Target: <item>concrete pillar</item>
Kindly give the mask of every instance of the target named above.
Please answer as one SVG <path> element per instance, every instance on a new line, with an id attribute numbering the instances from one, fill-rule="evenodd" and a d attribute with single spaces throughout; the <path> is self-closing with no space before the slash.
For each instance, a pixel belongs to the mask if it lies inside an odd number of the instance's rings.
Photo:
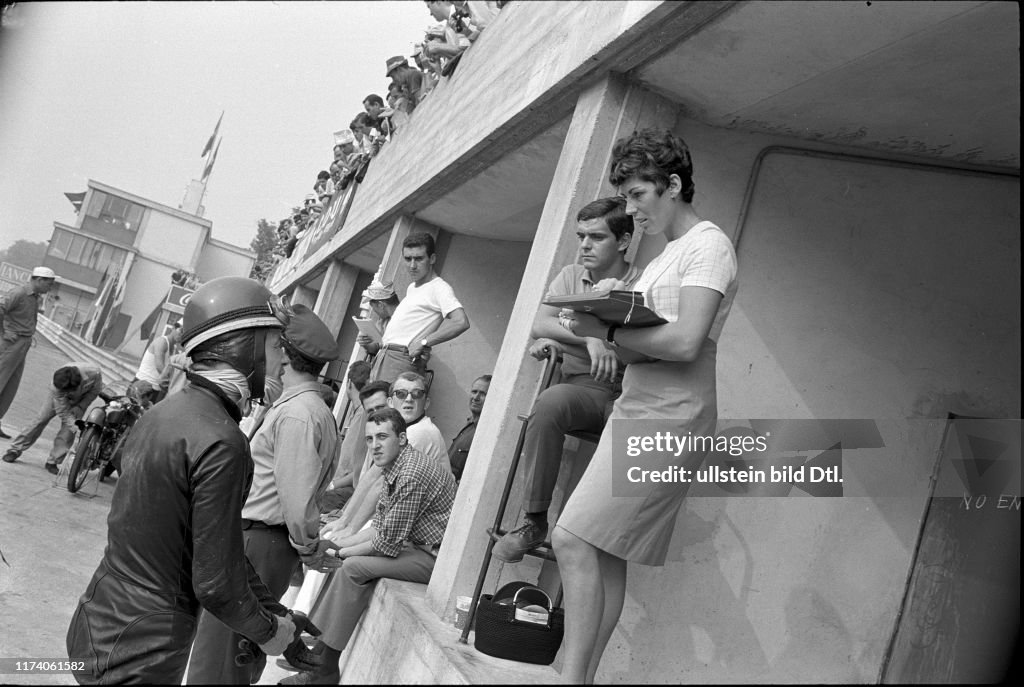
<path id="1" fill-rule="evenodd" d="M 339 334 L 344 318 L 345 313 L 354 294 L 353 292 L 359 272 L 357 268 L 336 259 L 329 264 L 320 290 L 316 300 L 314 311 L 324 322 L 335 337 Z"/>
<path id="2" fill-rule="evenodd" d="M 532 322 L 550 280 L 565 265 L 576 259 L 575 214 L 585 203 L 614 192 L 607 180 L 612 145 L 620 137 L 647 126 L 674 127 L 679 108 L 668 100 L 627 82 L 622 75 L 611 74 L 583 91 L 578 100 L 543 211 L 529 258 L 494 371 L 494 376 L 444 540 L 428 589 L 427 600 L 434 612 L 444 616 L 452 614 L 456 595 L 471 594 L 487 543 L 486 530 L 492 523 L 521 425 L 516 415 L 529 411 L 535 396 L 538 366 L 527 353 Z M 508 511 L 519 508 L 519 502 L 510 502 Z"/>
<path id="3" fill-rule="evenodd" d="M 308 287 L 304 286 L 300 284 L 295 286 L 291 293 L 289 303 L 293 305 L 302 303 L 313 310 L 318 297 L 317 291 Z"/>

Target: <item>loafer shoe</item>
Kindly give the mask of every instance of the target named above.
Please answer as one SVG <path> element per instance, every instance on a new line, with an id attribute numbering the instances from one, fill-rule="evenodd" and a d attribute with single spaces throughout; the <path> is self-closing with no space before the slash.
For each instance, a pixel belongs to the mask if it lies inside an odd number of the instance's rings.
<path id="1" fill-rule="evenodd" d="M 278 684 L 283 685 L 315 685 L 319 684 L 328 685 L 337 685 L 340 681 L 340 674 L 336 673 L 326 675 L 310 671 L 302 671 L 292 676 L 286 677 L 279 681 Z"/>
<path id="2" fill-rule="evenodd" d="M 58 464 L 46 462 L 45 465 L 45 469 L 52 474 L 56 475 L 59 471 Z"/>
<path id="3" fill-rule="evenodd" d="M 0 427 L 0 439 L 11 439 L 11 435 L 10 435 L 5 432 Z"/>
<path id="4" fill-rule="evenodd" d="M 492 555 L 500 560 L 510 563 L 515 563 L 521 561 L 527 552 L 543 544 L 548 532 L 547 524 L 541 526 L 528 519 L 524 525 L 503 535 L 495 544 L 492 550 Z"/>
<path id="5" fill-rule="evenodd" d="M 11 463 L 15 462 L 18 458 L 20 454 L 10 451 L 6 451 L 2 457 L 3 462 Z"/>

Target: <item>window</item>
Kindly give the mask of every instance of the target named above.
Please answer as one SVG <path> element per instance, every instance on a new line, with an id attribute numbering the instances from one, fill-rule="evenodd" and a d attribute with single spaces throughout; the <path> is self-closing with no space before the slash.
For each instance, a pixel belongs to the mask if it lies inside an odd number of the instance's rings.
<path id="1" fill-rule="evenodd" d="M 66 231 L 57 229 L 53 234 L 47 255 L 100 272 L 105 271 L 108 267 L 121 265 L 127 255 L 127 251 L 108 244 Z"/>
<path id="2" fill-rule="evenodd" d="M 62 260 L 66 260 L 71 241 L 72 235 L 68 231 L 56 230 L 50 244 L 48 254 L 54 257 Z"/>
<path id="3" fill-rule="evenodd" d="M 94 191 L 93 197 L 86 214 L 107 223 L 111 224 L 128 231 L 137 231 L 144 211 L 144 207 L 121 198 L 98 191 Z"/>

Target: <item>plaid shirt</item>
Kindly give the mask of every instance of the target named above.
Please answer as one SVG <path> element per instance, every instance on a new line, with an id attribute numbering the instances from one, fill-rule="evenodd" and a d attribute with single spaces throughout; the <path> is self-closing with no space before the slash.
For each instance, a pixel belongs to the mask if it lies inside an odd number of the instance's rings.
<path id="1" fill-rule="evenodd" d="M 383 482 L 372 525 L 377 532 L 371 544 L 375 550 L 388 557 L 398 557 L 406 541 L 422 546 L 432 546 L 440 543 L 445 531 L 455 496 L 455 482 L 451 471 L 407 444 L 395 461 L 382 471 Z"/>

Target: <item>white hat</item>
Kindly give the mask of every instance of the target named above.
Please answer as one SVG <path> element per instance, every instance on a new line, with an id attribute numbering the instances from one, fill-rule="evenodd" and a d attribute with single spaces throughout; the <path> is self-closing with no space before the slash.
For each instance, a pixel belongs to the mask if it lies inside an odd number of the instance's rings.
<path id="1" fill-rule="evenodd" d="M 52 269 L 42 266 L 38 266 L 33 269 L 31 276 L 34 277 L 54 279 L 56 278 L 56 274 Z"/>
<path id="2" fill-rule="evenodd" d="M 341 145 L 354 142 L 354 135 L 350 129 L 343 129 L 338 131 L 334 132 L 335 145 Z"/>

